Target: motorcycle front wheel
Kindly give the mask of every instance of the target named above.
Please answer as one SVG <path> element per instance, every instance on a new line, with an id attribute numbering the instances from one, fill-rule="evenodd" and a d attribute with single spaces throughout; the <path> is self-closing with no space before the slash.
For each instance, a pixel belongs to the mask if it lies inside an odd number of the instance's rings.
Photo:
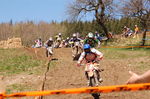
<path id="1" fill-rule="evenodd" d="M 96 81 L 94 76 L 92 77 L 90 77 L 90 86 L 92 87 L 96 86 Z M 94 98 L 95 99 L 100 99 L 100 93 L 93 93 L 91 94 Z"/>

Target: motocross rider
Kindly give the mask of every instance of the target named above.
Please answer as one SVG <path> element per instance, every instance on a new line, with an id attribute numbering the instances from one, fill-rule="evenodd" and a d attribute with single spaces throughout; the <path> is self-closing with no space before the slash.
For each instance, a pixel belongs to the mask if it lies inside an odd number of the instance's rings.
<path id="1" fill-rule="evenodd" d="M 42 46 L 42 41 L 40 37 L 39 39 L 35 40 L 35 44 L 34 48 L 41 48 Z"/>
<path id="2" fill-rule="evenodd" d="M 72 53 L 75 53 L 73 52 L 77 53 L 75 54 L 72 54 L 73 57 L 77 56 L 75 55 L 78 54 L 79 54 L 79 50 L 80 50 L 81 52 L 82 50 L 82 44 L 81 43 L 82 39 L 76 37 L 78 36 L 74 33 L 72 38 L 69 40 L 69 44 L 71 44 L 72 49 Z M 76 45 L 77 46 L 78 46 L 79 49 L 78 49 L 78 51 L 77 51 L 75 52 Z"/>
<path id="3" fill-rule="evenodd" d="M 94 37 L 93 33 L 89 32 L 91 33 L 88 33 L 87 37 L 84 41 L 84 44 L 88 44 L 92 47 L 90 48 L 94 48 L 98 45 L 99 48 L 100 46 L 100 41 Z"/>
<path id="4" fill-rule="evenodd" d="M 76 34 L 74 33 L 72 36 L 72 37 L 69 41 L 70 45 L 71 43 L 73 48 L 75 42 L 79 42 L 83 40 L 79 38 L 78 38 Z"/>
<path id="5" fill-rule="evenodd" d="M 70 38 L 68 36 L 67 39 L 65 41 L 65 47 L 69 47 L 69 42 Z"/>
<path id="6" fill-rule="evenodd" d="M 51 36 L 45 43 L 46 50 L 46 54 L 47 58 L 49 55 L 53 55 L 53 42 L 54 44 L 53 39 Z"/>
<path id="7" fill-rule="evenodd" d="M 90 48 L 92 47 L 88 44 L 86 44 L 83 46 L 84 52 L 83 51 L 77 63 L 77 66 L 81 66 L 81 64 L 83 61 L 84 59 L 86 63 L 92 63 L 90 62 L 95 63 L 96 63 L 102 59 L 103 58 L 103 54 L 99 51 L 93 48 Z M 99 83 L 100 82 L 104 81 L 100 78 L 99 69 L 99 68 L 95 66 L 96 71 L 98 79 L 99 79 Z M 87 69 L 85 66 L 85 75 L 88 81 L 87 84 L 88 82 L 88 86 L 90 82 L 89 81 L 88 72 L 87 74 Z"/>
<path id="8" fill-rule="evenodd" d="M 58 48 L 59 48 L 62 41 L 62 33 L 57 33 L 59 34 L 55 36 L 55 47 Z"/>

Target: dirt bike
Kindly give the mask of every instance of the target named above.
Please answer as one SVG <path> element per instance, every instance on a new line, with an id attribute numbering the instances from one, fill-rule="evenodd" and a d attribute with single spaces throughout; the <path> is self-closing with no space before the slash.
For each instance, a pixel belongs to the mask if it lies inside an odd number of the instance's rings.
<path id="1" fill-rule="evenodd" d="M 72 48 L 72 52 L 73 60 L 78 60 L 78 58 L 79 58 L 82 51 L 82 49 L 80 43 L 81 42 L 73 42 Z"/>
<path id="2" fill-rule="evenodd" d="M 46 56 L 47 56 L 50 61 L 53 54 L 53 47 L 46 47 Z"/>
<path id="3" fill-rule="evenodd" d="M 55 48 L 59 48 L 61 43 L 61 41 L 59 40 L 55 42 Z"/>
<path id="4" fill-rule="evenodd" d="M 64 45 L 66 48 L 70 47 L 69 43 L 67 42 L 66 41 Z"/>
<path id="5" fill-rule="evenodd" d="M 98 83 L 102 83 L 99 81 L 100 77 L 99 79 L 99 74 L 98 73 L 102 71 L 103 71 L 103 69 L 99 69 L 97 66 L 100 64 L 95 64 L 91 62 L 92 63 L 87 63 L 85 69 L 85 70 L 87 73 L 89 81 L 89 86 L 93 87 L 97 86 Z M 100 93 L 92 93 L 92 95 L 94 98 L 95 99 L 99 99 L 100 95 Z"/>

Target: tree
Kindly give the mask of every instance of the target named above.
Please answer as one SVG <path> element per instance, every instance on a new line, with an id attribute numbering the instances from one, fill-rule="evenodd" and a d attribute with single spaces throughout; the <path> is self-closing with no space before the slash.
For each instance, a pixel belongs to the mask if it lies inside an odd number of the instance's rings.
<path id="1" fill-rule="evenodd" d="M 126 15 L 130 16 L 131 17 L 137 17 L 139 19 L 142 26 L 144 30 L 142 41 L 142 44 L 140 45 L 144 46 L 145 45 L 146 33 L 148 29 L 148 27 L 150 24 L 150 0 L 125 0 L 123 10 L 122 8 L 122 12 Z"/>
<path id="2" fill-rule="evenodd" d="M 106 23 L 109 17 L 111 16 L 113 7 L 112 4 L 113 6 L 113 0 L 75 0 L 74 2 L 70 4 L 68 11 L 70 16 L 74 19 L 75 19 L 88 15 L 94 14 L 94 16 L 96 20 L 96 21 L 98 24 L 103 30 L 108 38 L 108 39 L 110 38 L 108 32 L 108 30 L 106 26 Z"/>

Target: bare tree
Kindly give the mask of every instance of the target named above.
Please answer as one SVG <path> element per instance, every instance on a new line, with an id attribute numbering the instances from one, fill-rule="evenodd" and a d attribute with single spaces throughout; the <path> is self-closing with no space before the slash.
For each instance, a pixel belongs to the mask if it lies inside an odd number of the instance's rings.
<path id="1" fill-rule="evenodd" d="M 107 22 L 108 18 L 109 17 L 110 17 L 113 10 L 112 3 L 113 5 L 113 0 L 76 0 L 72 3 L 71 3 L 68 9 L 70 11 L 68 11 L 70 16 L 74 18 L 74 19 L 82 17 L 86 15 L 89 15 L 89 13 L 94 14 L 94 16 L 97 22 L 102 28 L 109 40 L 109 37 L 110 39 L 108 32 L 108 30 L 105 24 Z"/>
<path id="2" fill-rule="evenodd" d="M 150 0 L 124 0 L 124 6 L 122 10 L 124 14 L 129 16 L 132 17 L 137 17 L 140 21 L 141 25 L 142 24 L 144 31 L 142 40 L 142 44 L 140 45 L 144 46 L 145 44 L 146 37 L 146 33 L 148 29 L 148 27 L 150 24 Z"/>

